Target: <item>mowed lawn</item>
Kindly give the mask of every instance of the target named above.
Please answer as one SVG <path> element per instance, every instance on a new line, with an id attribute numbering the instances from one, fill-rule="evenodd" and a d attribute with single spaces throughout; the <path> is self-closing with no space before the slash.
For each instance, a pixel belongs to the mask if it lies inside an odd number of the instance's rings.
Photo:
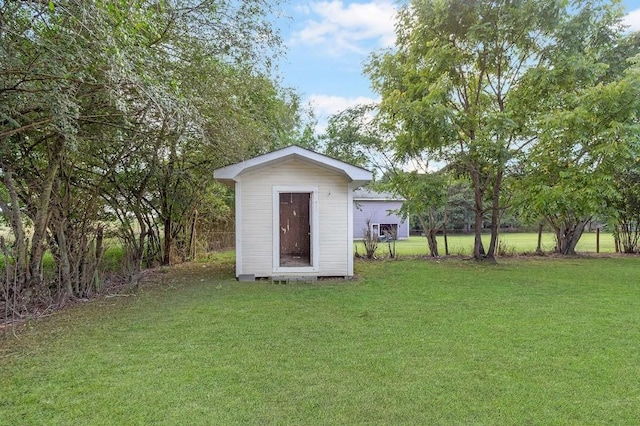
<path id="1" fill-rule="evenodd" d="M 8 425 L 53 424 L 79 425 L 186 424 L 218 425 L 245 424 L 547 424 L 640 424 L 640 257 L 501 259 L 497 265 L 482 265 L 462 260 L 357 261 L 357 280 L 280 285 L 268 282 L 242 283 L 234 281 L 230 256 L 207 263 L 182 266 L 157 275 L 133 295 L 107 298 L 81 304 L 29 325 L 15 337 L 0 338 L 0 423 Z"/>
<path id="2" fill-rule="evenodd" d="M 536 233 L 500 233 L 499 238 L 498 251 L 499 255 L 517 255 L 525 253 L 532 254 L 536 251 L 538 237 Z M 400 240 L 396 242 L 395 248 L 398 256 L 407 255 L 412 256 L 429 254 L 428 247 L 425 237 L 413 236 L 406 240 Z M 469 255 L 473 254 L 474 234 L 452 234 L 448 235 L 449 255 Z M 597 242 L 598 238 L 596 232 L 584 232 L 576 248 L 577 253 L 596 253 L 598 246 Z M 599 253 L 615 253 L 615 245 L 613 235 L 604 231 L 600 233 Z M 552 252 L 555 246 L 555 236 L 550 233 L 542 233 L 541 248 L 545 252 Z M 388 255 L 389 250 L 387 242 L 380 242 L 376 254 L 382 256 Z M 438 234 L 437 239 L 440 255 L 445 255 L 444 237 Z M 355 242 L 355 248 L 359 254 L 364 255 L 365 251 L 362 242 Z M 486 249 L 490 242 L 490 235 L 483 233 L 483 242 Z"/>

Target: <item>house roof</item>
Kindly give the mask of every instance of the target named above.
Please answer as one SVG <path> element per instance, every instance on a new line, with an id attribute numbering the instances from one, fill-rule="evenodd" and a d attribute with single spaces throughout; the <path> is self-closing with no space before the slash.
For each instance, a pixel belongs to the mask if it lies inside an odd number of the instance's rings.
<path id="1" fill-rule="evenodd" d="M 353 199 L 357 201 L 361 201 L 365 200 L 372 201 L 404 201 L 405 199 L 390 192 L 379 192 L 366 188 L 361 188 L 353 191 Z"/>
<path id="2" fill-rule="evenodd" d="M 273 165 L 286 160 L 293 159 L 297 159 L 308 162 L 344 175 L 357 187 L 364 185 L 372 179 L 372 173 L 369 171 L 338 160 L 295 145 L 287 147 L 215 170 L 214 173 L 214 178 L 226 184 L 231 185 L 238 181 L 241 175 L 249 171 L 264 167 Z"/>

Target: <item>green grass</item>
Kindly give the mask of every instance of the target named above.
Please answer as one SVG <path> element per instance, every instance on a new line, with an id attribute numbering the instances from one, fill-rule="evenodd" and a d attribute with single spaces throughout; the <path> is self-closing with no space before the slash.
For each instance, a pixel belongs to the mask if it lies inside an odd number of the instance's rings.
<path id="1" fill-rule="evenodd" d="M 504 259 L 494 266 L 459 260 L 436 261 L 414 260 L 357 262 L 357 281 L 322 281 L 316 284 L 275 285 L 267 282 L 239 283 L 232 278 L 232 255 L 157 273 L 154 281 L 130 296 L 107 298 L 79 305 L 27 326 L 18 336 L 0 340 L 0 424 L 80 424 L 328 424 L 640 424 L 640 269 L 637 257 L 551 259 Z"/>
<path id="2" fill-rule="evenodd" d="M 502 233 L 499 238 L 499 247 L 505 254 L 510 255 L 528 253 L 534 253 L 537 246 L 537 233 Z M 414 236 L 406 240 L 400 240 L 396 242 L 396 250 L 398 255 L 428 255 L 427 240 L 423 237 Z M 448 236 L 449 251 L 450 255 L 470 255 L 473 251 L 474 234 L 453 234 Z M 596 232 L 592 233 L 584 233 L 577 246 L 577 253 L 596 253 Z M 600 253 L 615 253 L 615 248 L 613 235 L 606 233 L 600 233 Z M 555 245 L 554 234 L 544 232 L 542 240 L 542 249 L 546 252 L 551 252 Z M 380 242 L 376 253 L 381 256 L 388 254 L 387 243 Z M 441 235 L 437 237 L 439 251 L 441 255 L 445 255 L 444 239 Z M 362 242 L 355 242 L 356 250 L 361 254 L 365 253 Z M 483 235 L 483 242 L 487 248 L 490 241 L 490 235 Z"/>
<path id="3" fill-rule="evenodd" d="M 108 272 L 121 271 L 125 255 L 124 251 L 121 245 L 117 244 L 107 245 L 104 251 L 101 263 L 101 272 Z M 48 251 L 43 255 L 43 268 L 45 276 L 50 280 L 53 278 L 56 269 L 55 260 L 52 253 Z M 0 251 L 0 272 L 4 272 L 5 267 L 4 262 L 4 255 Z"/>

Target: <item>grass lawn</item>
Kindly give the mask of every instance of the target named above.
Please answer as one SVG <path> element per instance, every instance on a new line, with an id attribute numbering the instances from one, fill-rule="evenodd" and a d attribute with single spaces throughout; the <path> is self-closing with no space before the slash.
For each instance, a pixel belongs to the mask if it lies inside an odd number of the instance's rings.
<path id="1" fill-rule="evenodd" d="M 499 250 L 509 255 L 528 253 L 534 253 L 537 245 L 537 233 L 502 233 L 499 237 Z M 428 255 L 427 240 L 423 237 L 413 236 L 406 240 L 400 240 L 396 242 L 396 250 L 398 255 Z M 453 234 L 448 236 L 449 251 L 450 255 L 470 255 L 473 251 L 474 234 Z M 585 232 L 578 243 L 576 251 L 580 253 L 596 253 L 597 239 L 595 232 Z M 601 232 L 600 237 L 600 253 L 615 253 L 614 237 L 609 233 Z M 542 248 L 544 252 L 551 252 L 555 245 L 555 236 L 550 233 L 543 233 Z M 376 253 L 382 256 L 388 254 L 387 243 L 380 242 Z M 441 255 L 445 255 L 444 239 L 441 235 L 437 237 L 439 251 Z M 356 250 L 361 254 L 365 253 L 362 242 L 355 242 Z M 483 235 L 483 242 L 487 248 L 490 241 L 490 235 Z"/>
<path id="2" fill-rule="evenodd" d="M 83 425 L 126 424 L 382 424 L 640 424 L 640 261 L 639 257 L 503 259 L 495 266 L 459 260 L 357 261 L 357 281 L 323 281 L 313 284 L 236 283 L 229 254 L 213 262 L 183 266 L 155 275 L 155 284 L 143 285 L 135 294 L 83 303 L 28 326 L 16 337 L 0 338 L 0 423 L 8 425 L 53 424 Z"/>

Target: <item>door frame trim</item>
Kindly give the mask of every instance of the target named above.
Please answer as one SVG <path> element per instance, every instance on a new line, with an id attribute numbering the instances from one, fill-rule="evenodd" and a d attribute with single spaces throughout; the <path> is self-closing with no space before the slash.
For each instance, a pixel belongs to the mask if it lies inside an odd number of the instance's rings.
<path id="1" fill-rule="evenodd" d="M 319 271 L 319 206 L 318 199 L 319 191 L 317 186 L 272 186 L 272 206 L 273 222 L 272 226 L 273 256 L 273 273 L 311 273 Z M 280 193 L 310 193 L 310 251 L 310 266 L 300 267 L 286 267 L 280 266 Z"/>

